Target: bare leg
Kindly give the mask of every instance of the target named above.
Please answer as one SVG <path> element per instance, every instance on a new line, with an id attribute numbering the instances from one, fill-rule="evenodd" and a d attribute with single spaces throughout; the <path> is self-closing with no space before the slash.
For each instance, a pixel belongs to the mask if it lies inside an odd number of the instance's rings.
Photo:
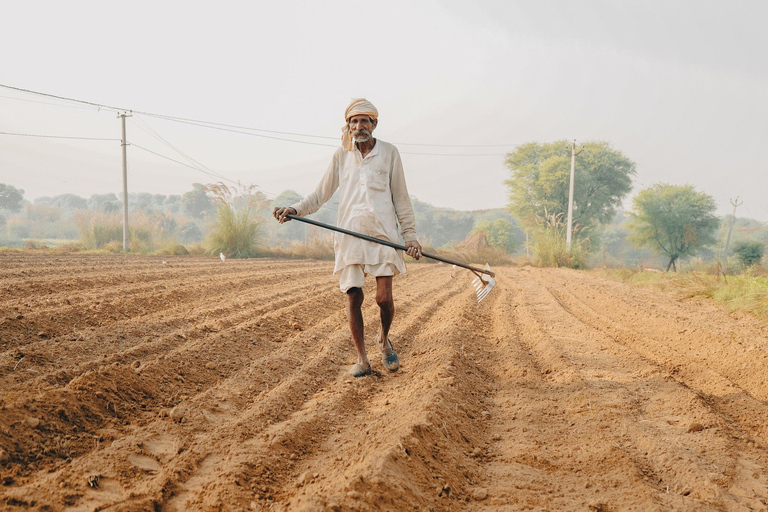
<path id="1" fill-rule="evenodd" d="M 395 309 L 392 291 L 393 276 L 376 277 L 377 285 L 377 290 L 376 301 L 380 308 L 381 328 L 379 340 L 381 344 L 380 349 L 383 349 L 386 345 L 390 329 L 395 313 Z"/>
<path id="2" fill-rule="evenodd" d="M 354 287 L 347 290 L 348 299 L 347 312 L 350 330 L 358 355 L 358 361 L 364 368 L 370 366 L 366 352 L 364 336 L 364 325 L 362 311 L 362 306 L 364 295 L 362 288 Z"/>

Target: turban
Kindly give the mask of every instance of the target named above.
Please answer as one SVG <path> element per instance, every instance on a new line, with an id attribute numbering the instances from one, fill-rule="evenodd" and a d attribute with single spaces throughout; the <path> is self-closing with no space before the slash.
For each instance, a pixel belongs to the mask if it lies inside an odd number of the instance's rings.
<path id="1" fill-rule="evenodd" d="M 345 121 L 348 122 L 351 117 L 357 115 L 367 115 L 374 119 L 374 120 L 378 118 L 378 112 L 375 106 L 366 99 L 356 99 L 348 106 L 345 112 Z M 342 146 L 349 151 L 353 151 L 354 147 L 352 137 L 349 132 L 347 123 L 346 122 L 342 130 Z"/>

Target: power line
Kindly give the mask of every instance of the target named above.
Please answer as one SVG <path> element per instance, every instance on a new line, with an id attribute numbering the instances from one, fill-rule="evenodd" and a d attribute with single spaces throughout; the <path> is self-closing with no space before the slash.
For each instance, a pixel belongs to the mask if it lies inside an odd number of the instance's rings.
<path id="1" fill-rule="evenodd" d="M 10 96 L 0 95 L 0 98 L 10 99 L 10 100 L 27 102 L 60 107 L 71 108 L 86 110 L 92 110 L 92 107 L 72 105 L 57 103 L 27 99 L 18 98 Z"/>
<path id="2" fill-rule="evenodd" d="M 25 93 L 37 95 L 88 105 L 94 107 L 116 111 L 127 111 L 170 121 L 254 136 L 295 143 L 333 147 L 338 147 L 338 144 L 325 144 L 251 133 L 258 132 L 332 140 L 337 140 L 337 137 L 324 136 L 292 132 L 288 132 L 241 126 L 215 122 L 204 121 L 116 107 L 104 104 L 56 95 L 0 84 L 1 87 Z M 518 144 L 494 144 L 472 145 L 450 144 L 430 144 L 393 142 L 397 145 L 456 148 L 491 147 L 516 147 Z M 405 154 L 436 156 L 505 156 L 505 154 L 468 154 L 446 153 L 421 153 L 401 152 Z"/>
<path id="3" fill-rule="evenodd" d="M 270 133 L 295 136 L 317 138 L 332 140 L 340 140 L 340 137 L 336 137 L 316 135 L 293 132 L 278 131 L 227 124 L 223 123 L 203 121 L 192 119 L 135 111 L 134 112 L 162 119 L 178 122 L 189 123 L 206 127 L 221 127 Z M 400 145 L 418 146 L 427 147 L 471 148 L 476 147 L 512 147 L 516 144 L 482 144 L 478 145 L 472 144 L 429 144 L 415 143 L 393 142 L 393 144 Z M 332 145 L 332 147 L 337 147 L 337 145 Z M 278 139 L 282 141 L 287 139 Z"/>
<path id="4" fill-rule="evenodd" d="M 86 140 L 103 141 L 116 141 L 120 143 L 121 139 L 88 137 L 66 136 L 54 135 L 30 134 L 22 133 L 4 132 L 0 132 L 0 135 L 20 136 L 27 137 L 43 138 L 60 139 Z"/>
<path id="5" fill-rule="evenodd" d="M 134 118 L 141 124 L 136 123 L 136 126 L 162 142 L 182 156 L 189 162 L 223 179 L 229 179 L 213 170 L 191 157 L 158 134 L 155 130 L 144 121 L 138 117 Z M 142 124 L 146 127 L 145 129 Z"/>
<path id="6" fill-rule="evenodd" d="M 209 123 L 201 121 L 189 120 L 178 118 L 171 118 L 167 116 L 159 116 L 152 114 L 142 113 L 134 110 L 134 114 L 139 113 L 153 117 L 171 120 L 175 122 L 208 128 L 223 131 L 257 137 L 303 144 L 337 148 L 340 146 L 333 144 L 328 144 L 290 139 L 254 133 L 241 130 L 258 130 L 251 128 L 235 129 L 220 123 Z M 480 154 L 446 153 L 432 153 L 412 152 L 402 151 L 401 154 L 416 155 L 441 156 L 460 156 L 464 157 L 469 156 L 506 156 L 506 154 L 484 153 Z M 271 132 L 274 133 L 289 133 L 287 132 Z M 302 136 L 312 136 L 310 135 L 305 135 L 295 134 Z M 451 147 L 447 145 L 443 147 Z"/>
<path id="7" fill-rule="evenodd" d="M 335 140 L 340 140 L 340 137 L 335 137 L 315 135 L 292 132 L 288 132 L 255 128 L 228 124 L 223 123 L 203 121 L 185 118 L 143 112 L 139 112 L 141 114 L 172 121 L 177 122 L 191 123 L 203 126 L 217 126 L 245 130 L 257 131 L 277 134 L 316 138 Z"/>
<path id="8" fill-rule="evenodd" d="M 226 177 L 209 172 L 205 170 L 169 157 L 148 149 L 134 143 L 131 143 L 130 146 L 137 148 L 157 156 L 173 162 L 186 167 L 190 168 L 214 178 L 220 179 L 235 184 L 239 184 L 239 183 Z"/>
<path id="9" fill-rule="evenodd" d="M 26 93 L 42 96 L 53 98 L 61 100 L 84 104 L 99 108 L 107 109 L 117 111 L 127 111 L 131 109 L 124 109 L 88 101 L 65 97 L 37 91 L 15 87 L 3 84 L 0 84 L 1 87 Z"/>

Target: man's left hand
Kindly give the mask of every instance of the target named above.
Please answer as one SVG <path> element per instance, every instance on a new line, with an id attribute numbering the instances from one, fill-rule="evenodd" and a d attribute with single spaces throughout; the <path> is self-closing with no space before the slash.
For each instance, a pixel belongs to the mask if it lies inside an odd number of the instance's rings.
<path id="1" fill-rule="evenodd" d="M 421 259 L 422 253 L 421 255 L 422 248 L 418 241 L 412 241 L 410 242 L 406 242 L 407 254 L 417 260 Z"/>

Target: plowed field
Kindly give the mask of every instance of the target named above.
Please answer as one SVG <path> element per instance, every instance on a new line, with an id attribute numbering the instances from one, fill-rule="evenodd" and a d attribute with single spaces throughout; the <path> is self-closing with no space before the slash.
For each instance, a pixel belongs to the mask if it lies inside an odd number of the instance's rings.
<path id="1" fill-rule="evenodd" d="M 593 274 L 560 269 L 498 268 L 496 289 L 478 306 L 468 272 L 445 265 L 410 265 L 408 274 L 395 279 L 396 316 L 391 339 L 401 356 L 401 372 L 386 373 L 372 344 L 379 322 L 370 279 L 364 309 L 374 375 L 354 380 L 345 371 L 356 359 L 348 334 L 344 295 L 339 293 L 330 262 L 169 258 L 5 252 L 0 261 L 0 509 L 53 511 L 426 510 L 740 511 L 767 509 L 768 491 L 768 326 L 748 317 L 737 318 L 711 304 L 601 279 Z"/>

